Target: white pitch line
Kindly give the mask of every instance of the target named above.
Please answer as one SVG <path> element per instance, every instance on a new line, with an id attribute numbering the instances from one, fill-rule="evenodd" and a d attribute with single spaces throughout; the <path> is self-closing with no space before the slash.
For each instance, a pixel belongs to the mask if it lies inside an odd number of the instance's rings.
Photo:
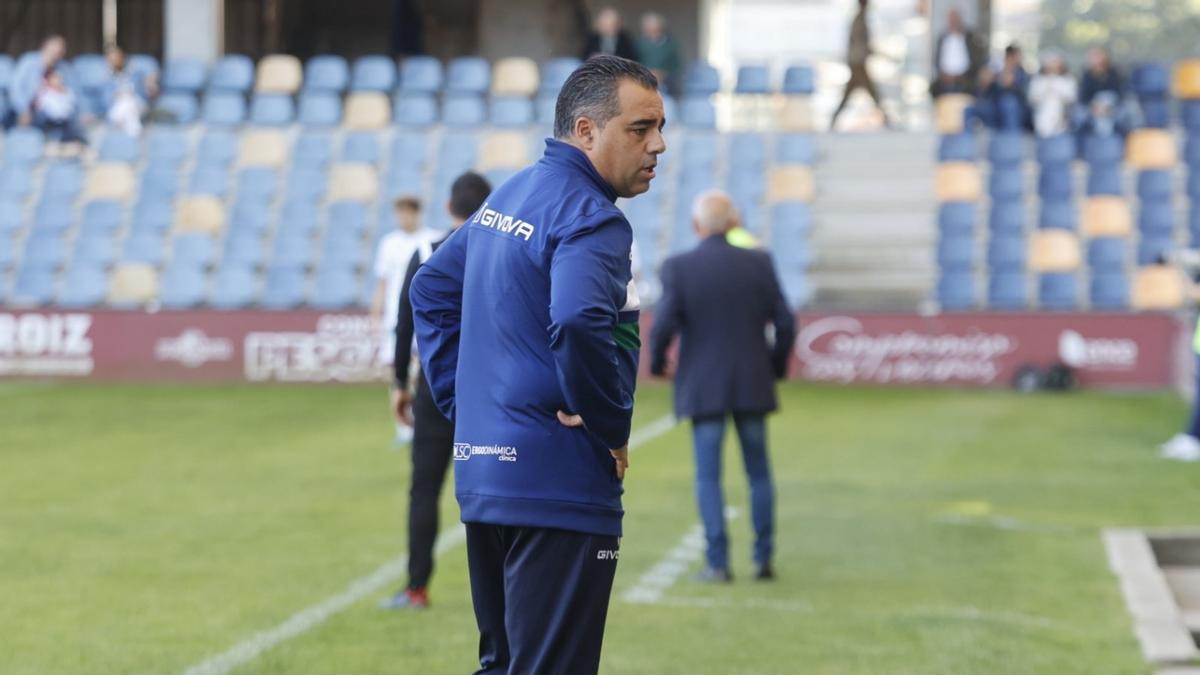
<path id="1" fill-rule="evenodd" d="M 254 635 L 226 650 L 186 669 L 182 675 L 224 675 L 280 644 L 304 634 L 355 603 L 401 578 L 406 571 L 408 555 L 402 555 L 386 562 L 370 574 L 353 581 L 341 592 L 294 614 L 282 623 Z M 634 431 L 629 442 L 631 448 L 642 445 L 664 434 L 675 426 L 674 416 L 666 415 Z M 465 529 L 460 523 L 440 533 L 435 548 L 435 557 L 465 542 Z"/>
<path id="2" fill-rule="evenodd" d="M 622 594 L 622 599 L 626 602 L 637 604 L 654 604 L 661 601 L 664 593 L 684 574 L 690 565 L 701 558 L 705 546 L 703 524 L 698 524 L 689 530 L 674 548 L 669 551 L 661 560 L 641 575 L 635 584 Z M 726 518 L 732 520 L 737 516 L 737 509 L 733 507 L 726 507 Z"/>
<path id="3" fill-rule="evenodd" d="M 742 598 L 738 599 L 707 597 L 672 597 L 662 597 L 653 603 L 657 605 L 677 607 L 711 609 L 716 608 L 743 609 L 765 609 L 775 611 L 804 612 L 815 611 L 811 604 L 805 601 L 793 601 L 765 598 Z"/>

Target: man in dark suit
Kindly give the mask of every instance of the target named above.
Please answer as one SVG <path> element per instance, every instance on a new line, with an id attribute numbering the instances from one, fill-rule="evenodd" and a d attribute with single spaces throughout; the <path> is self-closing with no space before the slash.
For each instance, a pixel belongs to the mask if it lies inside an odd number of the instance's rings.
<path id="1" fill-rule="evenodd" d="M 598 54 L 611 55 L 637 61 L 639 55 L 635 44 L 623 27 L 621 17 L 617 10 L 611 7 L 605 7 L 597 15 L 593 25 L 593 31 L 589 36 L 583 55 L 584 60 Z"/>
<path id="2" fill-rule="evenodd" d="M 730 581 L 721 474 L 721 449 L 727 415 L 733 415 L 750 484 L 751 512 L 755 535 L 753 554 L 758 579 L 773 579 L 774 492 L 767 455 L 765 415 L 777 408 L 774 381 L 785 376 L 795 332 L 793 315 L 784 298 L 769 253 L 733 246 L 725 234 L 737 225 L 737 214 L 728 196 L 716 190 L 699 195 L 693 210 L 693 224 L 702 241 L 695 249 L 666 260 L 662 268 L 663 295 L 658 303 L 651 339 L 651 371 L 658 376 L 667 373 L 667 351 L 675 335 L 680 337 L 678 364 L 675 373 L 675 415 L 692 418 L 696 467 L 696 493 L 707 541 L 707 565 L 697 578 L 703 581 Z M 767 334 L 768 323 L 774 327 L 773 341 Z"/>

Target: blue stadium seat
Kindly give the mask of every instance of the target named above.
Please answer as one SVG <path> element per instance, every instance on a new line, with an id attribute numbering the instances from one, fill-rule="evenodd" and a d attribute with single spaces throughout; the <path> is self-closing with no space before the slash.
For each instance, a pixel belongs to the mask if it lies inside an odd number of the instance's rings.
<path id="1" fill-rule="evenodd" d="M 143 233 L 134 232 L 123 242 L 121 260 L 130 263 L 142 263 L 156 266 L 161 265 L 164 257 L 164 244 L 162 235 L 148 231 Z"/>
<path id="2" fill-rule="evenodd" d="M 106 296 L 108 288 L 108 274 L 105 266 L 98 264 L 82 264 L 76 263 L 67 270 L 62 281 L 62 285 L 56 300 L 56 305 L 67 308 L 89 308 L 102 304 Z"/>
<path id="3" fill-rule="evenodd" d="M 155 126 L 148 132 L 146 154 L 148 161 L 178 164 L 188 155 L 188 146 L 186 133 L 181 129 L 159 126 Z"/>
<path id="4" fill-rule="evenodd" d="M 796 202 L 781 202 L 772 205 L 770 215 L 772 232 L 790 236 L 800 237 L 806 236 L 812 226 L 812 218 L 811 209 L 808 204 Z"/>
<path id="5" fill-rule="evenodd" d="M 128 135 L 115 130 L 111 130 L 104 134 L 99 150 L 99 160 L 103 162 L 112 162 L 133 163 L 138 160 L 140 152 L 139 142 L 137 138 Z"/>
<path id="6" fill-rule="evenodd" d="M 277 227 L 277 243 L 280 236 L 309 238 L 316 228 L 318 211 L 312 202 L 306 201 L 290 201 L 283 204 Z"/>
<path id="7" fill-rule="evenodd" d="M 198 166 L 191 175 L 188 184 L 188 192 L 201 195 L 210 195 L 218 197 L 223 197 L 227 194 L 229 186 L 229 178 L 228 171 L 223 168 L 214 166 Z"/>
<path id="8" fill-rule="evenodd" d="M 1083 139 L 1084 159 L 1095 168 L 1096 165 L 1118 165 L 1124 157 L 1124 140 L 1119 136 L 1115 135 L 1105 136 L 1089 135 Z"/>
<path id="9" fill-rule="evenodd" d="M 300 124 L 309 127 L 332 127 L 340 124 L 342 115 L 342 101 L 338 95 L 322 91 L 303 91 L 300 96 L 297 119 Z"/>
<path id="10" fill-rule="evenodd" d="M 988 306 L 994 309 L 1009 310 L 1019 310 L 1027 307 L 1027 277 L 1023 271 L 999 271 L 989 275 L 988 284 Z"/>
<path id="11" fill-rule="evenodd" d="M 350 90 L 358 92 L 363 91 L 390 92 L 395 88 L 397 72 L 395 61 L 391 57 L 380 55 L 361 56 L 352 63 L 350 82 Z"/>
<path id="12" fill-rule="evenodd" d="M 246 104 L 245 99 L 241 94 L 218 92 L 207 94 L 204 100 L 202 114 L 203 120 L 207 125 L 222 127 L 238 126 L 246 120 Z"/>
<path id="13" fill-rule="evenodd" d="M 1130 283 L 1126 274 L 1121 270 L 1097 274 L 1093 273 L 1090 280 L 1090 289 L 1089 298 L 1092 309 L 1103 310 L 1124 310 L 1128 308 L 1130 297 Z"/>
<path id="14" fill-rule="evenodd" d="M 338 267 L 345 268 L 355 268 L 364 264 L 365 252 L 361 238 L 334 234 L 337 230 L 332 230 L 322 241 L 320 255 L 322 268 Z"/>
<path id="15" fill-rule="evenodd" d="M 1124 179 L 1123 172 L 1119 164 L 1093 164 L 1088 174 L 1086 189 L 1087 195 L 1122 195 L 1124 191 Z"/>
<path id="16" fill-rule="evenodd" d="M 300 305 L 304 301 L 306 281 L 304 271 L 296 267 L 272 267 L 267 273 L 265 287 L 260 302 L 265 309 L 278 310 L 292 309 Z"/>
<path id="17" fill-rule="evenodd" d="M 49 196 L 67 200 L 73 199 L 82 189 L 84 181 L 84 173 L 80 164 L 75 161 L 57 161 L 48 165 L 44 174 L 42 191 L 43 199 Z"/>
<path id="18" fill-rule="evenodd" d="M 207 277 L 204 268 L 183 263 L 173 263 L 167 268 L 160 281 L 159 302 L 164 309 L 177 310 L 194 308 L 203 302 L 207 294 Z"/>
<path id="19" fill-rule="evenodd" d="M 683 87 L 684 93 L 689 96 L 707 97 L 720 92 L 720 75 L 716 68 L 704 61 L 696 61 L 689 64 L 686 70 Z"/>
<path id="20" fill-rule="evenodd" d="M 22 202 L 19 198 L 4 195 L 0 192 L 0 235 L 9 235 L 14 231 L 25 225 L 24 218 L 24 206 Z"/>
<path id="21" fill-rule="evenodd" d="M 817 151 L 815 143 L 810 135 L 804 134 L 791 133 L 778 135 L 775 161 L 780 164 L 794 164 L 811 165 L 815 163 Z"/>
<path id="22" fill-rule="evenodd" d="M 278 173 L 274 168 L 258 166 L 242 169 L 237 175 L 237 192 L 239 200 L 270 202 L 274 197 L 279 184 Z"/>
<path id="23" fill-rule="evenodd" d="M 347 201 L 338 201 L 329 206 L 326 221 L 326 238 L 355 239 L 360 239 L 368 224 L 368 212 L 366 206 L 359 202 Z"/>
<path id="24" fill-rule="evenodd" d="M 188 57 L 180 57 L 169 61 L 163 74 L 163 86 L 166 93 L 179 92 L 194 94 L 204 87 L 207 76 L 207 69 L 205 65 L 200 59 Z"/>
<path id="25" fill-rule="evenodd" d="M 961 161 L 972 162 L 976 160 L 978 153 L 977 142 L 974 135 L 970 133 L 962 133 L 958 134 L 944 135 L 940 138 L 938 153 L 938 161 L 942 162 L 955 161 Z"/>
<path id="26" fill-rule="evenodd" d="M 1161 263 L 1167 256 L 1175 250 L 1176 246 L 1171 236 L 1147 236 L 1143 235 L 1138 245 L 1136 262 L 1140 266 Z"/>
<path id="27" fill-rule="evenodd" d="M 728 173 L 726 184 L 727 190 L 734 199 L 739 210 L 745 216 L 745 209 L 755 208 L 761 204 L 766 194 L 766 177 L 761 171 L 740 171 Z"/>
<path id="28" fill-rule="evenodd" d="M 1137 175 L 1137 192 L 1139 199 L 1144 201 L 1169 200 L 1173 193 L 1172 176 L 1170 170 L 1160 169 L 1141 170 Z"/>
<path id="29" fill-rule="evenodd" d="M 698 169 L 711 170 L 715 163 L 720 150 L 719 145 L 720 138 L 715 134 L 690 134 L 683 139 L 680 151 L 681 161 L 687 169 Z"/>
<path id="30" fill-rule="evenodd" d="M 1073 176 L 1070 165 L 1056 163 L 1052 164 L 1043 164 L 1038 177 L 1038 195 L 1044 200 L 1066 201 L 1072 199 L 1074 191 Z"/>
<path id="31" fill-rule="evenodd" d="M 738 68 L 735 89 L 735 93 L 742 94 L 768 94 L 772 91 L 767 65 L 743 65 Z"/>
<path id="32" fill-rule="evenodd" d="M 126 69 L 137 81 L 144 81 L 146 76 L 160 73 L 160 65 L 157 58 L 149 54 L 129 54 L 126 60 Z"/>
<path id="33" fill-rule="evenodd" d="M 1078 218 L 1076 206 L 1073 201 L 1065 200 L 1057 200 L 1053 201 L 1044 201 L 1040 204 L 1038 225 L 1040 229 L 1058 229 L 1075 231 L 1078 226 Z"/>
<path id="34" fill-rule="evenodd" d="M 230 235 L 239 237 L 248 236 L 258 237 L 269 228 L 271 211 L 269 202 L 265 201 L 260 197 L 254 197 L 243 199 L 239 194 L 239 198 L 230 209 L 228 230 Z"/>
<path id="35" fill-rule="evenodd" d="M 1075 136 L 1068 134 L 1060 134 L 1055 136 L 1046 137 L 1037 139 L 1036 150 L 1036 156 L 1039 163 L 1044 164 L 1062 164 L 1069 163 L 1077 157 L 1077 148 Z"/>
<path id="36" fill-rule="evenodd" d="M 715 129 L 716 123 L 716 117 L 715 106 L 705 97 L 686 97 L 682 105 L 682 122 L 684 126 L 693 129 Z"/>
<path id="37" fill-rule="evenodd" d="M 1142 126 L 1152 128 L 1167 128 L 1170 124 L 1170 109 L 1166 100 L 1162 98 L 1145 97 L 1138 100 L 1142 115 Z"/>
<path id="38" fill-rule="evenodd" d="M 62 265 L 66 258 L 66 249 L 63 239 L 58 232 L 35 232 L 28 237 L 25 243 L 22 259 L 24 266 L 52 268 L 57 268 Z"/>
<path id="39" fill-rule="evenodd" d="M 140 191 L 142 196 L 160 200 L 169 199 L 175 197 L 179 191 L 179 174 L 173 165 L 150 164 L 144 169 L 140 178 Z"/>
<path id="40" fill-rule="evenodd" d="M 32 222 L 32 231 L 36 233 L 40 232 L 61 234 L 71 227 L 75 222 L 76 218 L 74 207 L 71 201 L 66 199 L 48 195 L 38 204 L 34 210 Z"/>
<path id="41" fill-rule="evenodd" d="M 1094 272 L 1117 271 L 1124 269 L 1126 265 L 1128 244 L 1126 238 L 1112 237 L 1097 237 L 1089 240 L 1087 244 L 1087 263 Z"/>
<path id="42" fill-rule="evenodd" d="M 228 166 L 238 154 L 238 142 L 236 134 L 232 131 L 221 129 L 207 130 L 201 138 L 197 147 L 197 165 Z"/>
<path id="43" fill-rule="evenodd" d="M 1185 192 L 1193 202 L 1200 202 L 1200 168 L 1194 168 L 1189 170 L 1186 182 Z"/>
<path id="44" fill-rule="evenodd" d="M 439 160 L 442 166 L 449 166 L 456 175 L 463 170 L 472 167 L 476 161 L 478 150 L 478 141 L 474 134 L 459 132 L 446 132 L 441 139 L 438 155 Z"/>
<path id="45" fill-rule="evenodd" d="M 488 90 L 491 83 L 491 64 L 483 58 L 474 56 L 456 57 L 450 61 L 446 70 L 445 92 L 453 94 L 469 94 L 484 95 Z"/>
<path id="46" fill-rule="evenodd" d="M 235 93 L 243 95 L 250 90 L 254 83 L 255 69 L 254 63 L 248 56 L 239 54 L 224 55 L 218 60 L 210 74 L 207 90 L 210 96 L 213 92 Z"/>
<path id="47" fill-rule="evenodd" d="M 490 124 L 495 127 L 514 128 L 530 126 L 534 120 L 534 113 L 533 104 L 528 98 L 505 96 L 492 99 L 490 109 Z"/>
<path id="48" fill-rule="evenodd" d="M 808 65 L 792 65 L 785 70 L 782 88 L 783 93 L 789 95 L 812 95 L 815 91 L 815 78 L 813 68 Z"/>
<path id="49" fill-rule="evenodd" d="M 766 136 L 756 133 L 739 133 L 731 136 L 729 146 L 729 160 L 732 171 L 756 171 L 761 172 L 766 162 L 767 152 Z"/>
<path id="50" fill-rule="evenodd" d="M 989 179 L 989 195 L 995 202 L 1012 201 L 1018 201 L 1023 197 L 1025 186 L 1025 178 L 1023 170 L 1018 164 L 1013 166 L 994 164 Z"/>
<path id="51" fill-rule="evenodd" d="M 423 168 L 427 162 L 428 145 L 426 136 L 418 133 L 400 132 L 394 137 L 391 149 L 390 166 L 395 167 L 399 166 L 417 169 Z"/>
<path id="52" fill-rule="evenodd" d="M 423 193 L 424 176 L 419 168 L 393 165 L 384 176 L 384 190 L 388 198 L 404 194 L 419 194 Z"/>
<path id="53" fill-rule="evenodd" d="M 322 169 L 331 159 L 333 155 L 332 136 L 329 132 L 309 130 L 305 130 L 297 137 L 291 154 L 294 165 L 300 167 L 310 167 L 314 169 Z"/>
<path id="54" fill-rule="evenodd" d="M 417 93 L 431 95 L 441 90 L 443 85 L 443 70 L 441 62 L 431 56 L 413 56 L 405 59 L 402 63 L 400 77 L 400 92 L 407 94 Z"/>
<path id="55" fill-rule="evenodd" d="M 381 152 L 377 133 L 366 131 L 349 132 L 344 138 L 341 158 L 342 162 L 356 162 L 372 164 L 376 164 L 380 161 Z"/>
<path id="56" fill-rule="evenodd" d="M 227 264 L 221 266 L 217 271 L 216 276 L 208 302 L 213 308 L 226 311 L 247 308 L 253 304 L 257 296 L 258 278 L 254 271 L 248 266 L 236 264 Z"/>
<path id="57" fill-rule="evenodd" d="M 32 127 L 15 127 L 7 132 L 4 137 L 3 152 L 3 162 L 6 168 L 12 164 L 29 165 L 41 160 L 43 152 L 43 133 L 37 129 Z"/>
<path id="58" fill-rule="evenodd" d="M 358 299 L 359 282 L 352 268 L 334 266 L 332 267 L 323 267 L 318 273 L 315 279 L 309 301 L 310 305 L 317 309 L 329 311 L 346 309 L 354 305 Z"/>
<path id="59" fill-rule="evenodd" d="M 144 196 L 134 205 L 131 230 L 135 233 L 162 233 L 172 226 L 174 218 L 174 206 L 172 200 Z"/>
<path id="60" fill-rule="evenodd" d="M 994 272 L 999 271 L 1019 271 L 1025 269 L 1027 243 L 1024 236 L 1004 233 L 993 236 L 988 243 L 987 258 L 988 268 Z"/>
<path id="61" fill-rule="evenodd" d="M 451 94 L 444 98 L 442 117 L 443 123 L 449 127 L 471 128 L 483 125 L 486 119 L 486 108 L 483 100 L 480 96 L 461 94 Z"/>
<path id="62" fill-rule="evenodd" d="M 556 97 L 562 86 L 570 75 L 582 62 L 578 59 L 571 57 L 561 57 L 547 60 L 542 63 L 540 69 L 539 97 L 547 97 L 552 98 Z"/>
<path id="63" fill-rule="evenodd" d="M 937 263 L 943 271 L 958 271 L 974 269 L 976 263 L 975 240 L 974 235 L 960 236 L 943 236 L 939 238 L 937 249 Z"/>
<path id="64" fill-rule="evenodd" d="M 271 251 L 271 269 L 293 268 L 303 269 L 310 265 L 312 254 L 312 242 L 307 233 L 297 230 L 278 232 L 272 244 Z"/>
<path id="65" fill-rule="evenodd" d="M 115 243 L 111 235 L 90 235 L 86 236 L 80 236 L 75 239 L 71 256 L 71 266 L 90 265 L 105 267 L 111 266 L 116 258 L 116 250 Z"/>
<path id="66" fill-rule="evenodd" d="M 1131 78 L 1131 88 L 1137 97 L 1164 97 L 1168 95 L 1170 87 L 1170 75 L 1168 70 L 1162 63 L 1144 63 L 1134 67 Z"/>
<path id="67" fill-rule="evenodd" d="M 1189 239 L 1191 248 L 1200 248 L 1200 204 L 1193 203 L 1192 207 L 1188 210 L 1188 228 L 1190 237 Z"/>
<path id="68" fill-rule="evenodd" d="M 305 65 L 303 84 L 303 90 L 311 92 L 318 91 L 339 94 L 345 91 L 349 83 L 350 76 L 348 63 L 342 56 L 325 54 L 312 57 Z"/>
<path id="69" fill-rule="evenodd" d="M 124 219 L 122 206 L 119 202 L 108 200 L 94 200 L 84 204 L 82 211 L 81 224 L 81 234 L 94 234 L 105 233 L 110 234 L 119 228 Z"/>
<path id="70" fill-rule="evenodd" d="M 1025 146 L 1025 136 L 1019 132 L 995 132 L 990 138 L 988 148 L 988 159 L 992 164 L 1009 166 L 1019 164 L 1024 160 L 1026 155 Z"/>
<path id="71" fill-rule="evenodd" d="M 155 101 L 154 106 L 161 114 L 158 119 L 162 123 L 190 124 L 198 120 L 199 114 L 199 107 L 196 97 L 192 94 L 185 92 L 166 92 Z"/>
<path id="72" fill-rule="evenodd" d="M 1153 201 L 1155 202 L 1142 202 L 1139 207 L 1137 221 L 1138 229 L 1143 235 L 1160 236 L 1169 236 L 1174 232 L 1175 218 L 1175 211 L 1173 206 L 1170 202 Z"/>
<path id="73" fill-rule="evenodd" d="M 20 164 L 13 164 L 6 166 L 0 167 L 0 194 L 8 201 L 20 202 L 24 200 L 33 190 L 33 178 L 30 169 Z"/>
<path id="74" fill-rule="evenodd" d="M 291 96 L 282 94 L 256 94 L 251 102 L 250 115 L 250 122 L 257 125 L 274 127 L 290 125 L 295 119 L 295 105 Z"/>
<path id="75" fill-rule="evenodd" d="M 195 268 L 204 268 L 212 265 L 216 257 L 216 243 L 211 235 L 200 233 L 188 233 L 177 235 L 172 242 L 171 267 L 183 265 Z"/>
<path id="76" fill-rule="evenodd" d="M 937 222 L 940 236 L 973 236 L 976 220 L 976 204 L 969 202 L 947 202 L 939 205 Z"/>
<path id="77" fill-rule="evenodd" d="M 259 232 L 247 231 L 231 231 L 225 240 L 220 267 L 223 268 L 229 266 L 249 268 L 259 267 L 264 261 L 264 246 Z"/>
<path id="78" fill-rule="evenodd" d="M 13 287 L 8 299 L 11 304 L 21 306 L 39 306 L 49 304 L 54 297 L 55 273 L 52 268 L 31 265 L 26 262 L 18 272 L 13 283 Z"/>
<path id="79" fill-rule="evenodd" d="M 327 175 L 323 170 L 304 167 L 299 165 L 287 176 L 286 183 L 285 200 L 292 202 L 306 202 L 314 204 L 322 199 L 327 189 Z"/>
<path id="80" fill-rule="evenodd" d="M 1038 300 L 1040 309 L 1065 311 L 1075 309 L 1078 303 L 1078 292 L 1076 275 L 1072 273 L 1043 273 L 1038 276 Z"/>
<path id="81" fill-rule="evenodd" d="M 678 125 L 680 117 L 678 105 L 674 97 L 669 94 L 664 93 L 662 96 L 664 113 L 664 117 L 668 124 L 673 124 Z"/>
<path id="82" fill-rule="evenodd" d="M 1200 131 L 1200 100 L 1184 100 L 1180 102 L 1180 121 L 1189 134 L 1194 135 Z"/>
<path id="83" fill-rule="evenodd" d="M 7 89 L 11 81 L 12 75 L 15 68 L 15 63 L 12 57 L 6 54 L 0 54 L 0 89 Z"/>
<path id="84" fill-rule="evenodd" d="M 436 123 L 438 116 L 437 102 L 431 96 L 419 94 L 398 96 L 394 100 L 393 108 L 394 122 L 399 126 L 405 128 L 424 128 Z"/>
<path id="85" fill-rule="evenodd" d="M 961 271 L 946 271 L 941 274 L 937 283 L 936 296 L 938 303 L 946 310 L 964 310 L 974 308 L 976 304 L 974 276 L 972 272 L 965 270 Z"/>
<path id="86" fill-rule="evenodd" d="M 552 129 L 555 121 L 555 115 L 557 98 L 549 96 L 539 96 L 534 103 L 536 122 L 540 126 Z"/>

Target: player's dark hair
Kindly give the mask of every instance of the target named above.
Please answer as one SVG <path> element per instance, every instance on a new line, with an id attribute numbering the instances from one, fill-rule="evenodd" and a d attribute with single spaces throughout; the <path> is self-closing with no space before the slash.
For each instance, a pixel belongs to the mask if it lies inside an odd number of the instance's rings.
<path id="1" fill-rule="evenodd" d="M 620 112 L 618 87 L 621 80 L 629 79 L 648 89 L 657 90 L 658 81 L 651 71 L 637 62 L 619 57 L 606 55 L 599 55 L 588 59 L 569 76 L 558 94 L 555 109 L 554 137 L 561 140 L 569 139 L 573 132 L 576 120 L 580 117 L 588 117 L 601 127 Z"/>
<path id="2" fill-rule="evenodd" d="M 468 171 L 459 176 L 452 184 L 450 190 L 449 208 L 453 216 L 461 221 L 468 218 L 480 208 L 492 190 L 490 183 L 482 176 L 474 172 Z"/>

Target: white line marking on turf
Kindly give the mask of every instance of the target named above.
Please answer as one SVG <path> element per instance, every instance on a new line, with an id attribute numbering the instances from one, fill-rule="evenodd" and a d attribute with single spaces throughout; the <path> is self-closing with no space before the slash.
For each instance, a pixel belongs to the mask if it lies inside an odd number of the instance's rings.
<path id="1" fill-rule="evenodd" d="M 902 613 L 913 618 L 936 618 L 971 621 L 1006 623 L 1026 627 L 1073 632 L 1077 632 L 1074 627 L 1046 617 L 1005 610 L 987 610 L 972 606 L 943 607 L 929 606 L 919 606 Z"/>
<path id="2" fill-rule="evenodd" d="M 212 656 L 184 671 L 184 675 L 223 675 L 248 662 L 270 649 L 307 632 L 362 599 L 401 578 L 406 571 L 407 555 L 401 555 L 385 563 L 368 575 L 352 581 L 344 591 L 296 613 L 275 627 L 258 633 L 235 645 L 223 653 Z M 676 422 L 672 415 L 666 415 L 634 431 L 628 443 L 631 448 L 644 444 L 671 430 Z M 435 557 L 465 542 L 465 529 L 459 524 L 440 533 L 435 548 Z"/>
<path id="3" fill-rule="evenodd" d="M 690 565 L 701 558 L 705 546 L 703 524 L 698 524 L 689 530 L 666 556 L 639 577 L 636 583 L 622 594 L 622 599 L 627 602 L 637 604 L 653 604 L 661 601 L 664 593 L 684 574 Z M 731 520 L 737 516 L 737 508 L 727 506 L 726 517 Z"/>
<path id="4" fill-rule="evenodd" d="M 743 609 L 767 609 L 775 611 L 808 612 L 813 611 L 813 606 L 809 602 L 764 598 L 742 598 L 738 599 L 703 597 L 673 597 L 662 597 L 653 603 L 657 605 L 680 607 L 690 607 L 707 609 L 720 608 Z"/>

